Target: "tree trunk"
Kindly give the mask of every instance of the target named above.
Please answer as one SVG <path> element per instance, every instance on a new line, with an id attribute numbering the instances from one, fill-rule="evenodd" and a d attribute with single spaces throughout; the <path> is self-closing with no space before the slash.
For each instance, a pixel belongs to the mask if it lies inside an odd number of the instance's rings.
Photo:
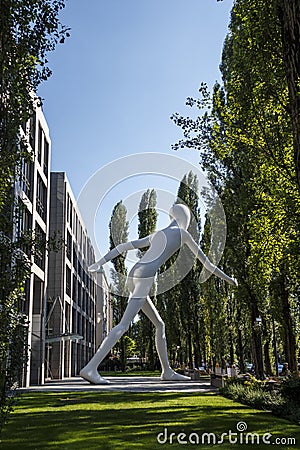
<path id="1" fill-rule="evenodd" d="M 252 342 L 253 358 L 255 369 L 256 374 L 259 379 L 264 379 L 264 365 L 263 356 L 262 335 L 262 330 L 259 326 L 259 324 L 256 319 L 259 317 L 259 313 L 257 304 L 256 300 L 252 294 L 251 297 L 251 307 L 252 333 Z"/>
<path id="2" fill-rule="evenodd" d="M 283 341 L 284 351 L 287 362 L 291 371 L 297 371 L 296 350 L 296 342 L 295 335 L 291 313 L 289 301 L 289 292 L 283 287 L 282 294 L 281 296 L 282 306 L 283 328 L 282 326 Z"/>
<path id="3" fill-rule="evenodd" d="M 155 368 L 154 346 L 153 335 L 153 324 L 150 322 L 149 321 L 147 329 L 148 327 L 147 333 L 149 341 L 148 342 L 148 350 L 149 366 L 150 370 L 154 370 Z"/>
<path id="4" fill-rule="evenodd" d="M 263 351 L 264 365 L 266 375 L 272 375 L 273 372 L 270 357 L 270 350 L 271 336 L 271 332 L 269 328 L 268 327 L 268 323 L 264 317 L 262 324 L 263 324 L 262 333 L 262 335 L 264 339 Z"/>
<path id="5" fill-rule="evenodd" d="M 193 302 L 194 306 L 194 353 L 194 357 L 195 367 L 198 367 L 202 365 L 201 357 L 200 342 L 200 332 L 199 325 L 200 327 L 198 312 L 199 306 L 196 301 Z"/>
<path id="6" fill-rule="evenodd" d="M 120 355 L 121 367 L 121 371 L 124 372 L 126 371 L 126 353 L 126 349 L 124 337 L 123 335 L 120 340 Z"/>
<path id="7" fill-rule="evenodd" d="M 255 371 L 256 374 L 259 379 L 264 379 L 263 357 L 262 348 L 261 335 L 261 331 L 256 329 L 255 324 L 253 321 L 252 347 L 253 349 L 253 356 Z"/>
<path id="8" fill-rule="evenodd" d="M 270 357 L 270 342 L 268 339 L 267 341 L 264 345 L 264 358 L 266 375 L 272 375 L 273 373 Z"/>
<path id="9" fill-rule="evenodd" d="M 244 352 L 243 345 L 242 332 L 239 326 L 238 325 L 237 332 L 237 350 L 238 362 L 240 370 L 243 374 L 245 371 Z M 241 322 L 241 313 L 240 308 L 237 309 L 237 313 L 236 320 L 237 324 L 240 324 Z"/>
<path id="10" fill-rule="evenodd" d="M 190 329 L 188 332 L 188 365 L 190 369 L 193 369 L 193 354 L 192 337 Z"/>

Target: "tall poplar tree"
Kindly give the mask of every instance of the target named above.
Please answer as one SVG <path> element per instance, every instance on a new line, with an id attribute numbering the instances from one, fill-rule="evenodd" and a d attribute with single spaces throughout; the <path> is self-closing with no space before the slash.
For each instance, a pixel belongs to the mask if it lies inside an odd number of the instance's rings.
<path id="1" fill-rule="evenodd" d="M 138 230 L 139 238 L 143 238 L 153 233 L 156 229 L 157 218 L 156 205 L 156 201 L 157 197 L 154 189 L 148 189 L 142 196 L 139 206 L 138 219 L 139 219 Z M 149 366 L 152 369 L 156 367 L 157 357 L 155 359 L 155 348 L 154 329 L 153 325 L 145 315 L 141 312 L 140 317 L 141 322 L 139 327 L 140 337 L 140 341 L 143 347 L 143 353 L 147 355 Z M 143 255 L 143 248 L 139 253 L 139 255 Z"/>
<path id="2" fill-rule="evenodd" d="M 111 272 L 113 281 L 114 293 L 113 295 L 114 299 L 113 312 L 115 323 L 119 323 L 126 309 L 128 297 L 128 292 L 126 288 L 126 281 L 127 271 L 125 263 L 126 254 L 125 252 L 112 260 L 114 267 Z M 113 210 L 109 226 L 110 234 L 110 250 L 117 246 L 119 244 L 128 241 L 128 222 L 126 218 L 127 212 L 126 208 L 121 200 L 115 206 Z M 121 338 L 118 345 L 120 354 L 121 368 L 123 372 L 126 370 L 126 341 L 125 337 L 127 333 Z"/>
<path id="3" fill-rule="evenodd" d="M 178 302 L 181 319 L 182 329 L 185 336 L 185 341 L 187 362 L 190 368 L 194 366 L 199 367 L 202 363 L 201 359 L 200 340 L 201 313 L 200 296 L 200 284 L 199 280 L 200 268 L 199 262 L 186 246 L 182 248 L 182 253 L 187 260 L 194 259 L 191 269 L 184 279 L 179 283 L 178 288 L 179 297 Z M 191 171 L 183 177 L 178 190 L 176 203 L 182 203 L 189 207 L 192 219 L 188 231 L 196 242 L 199 243 L 200 229 L 200 222 L 199 199 L 198 193 L 199 189 L 197 176 Z"/>
<path id="4" fill-rule="evenodd" d="M 170 357 L 173 362 L 177 361 L 181 364 L 186 363 L 191 369 L 195 363 L 197 367 L 201 365 L 204 358 L 203 346 L 200 345 L 204 338 L 202 331 L 202 310 L 200 302 L 200 285 L 199 281 L 200 269 L 199 264 L 188 248 L 183 247 L 181 251 L 172 256 L 160 270 L 161 283 L 163 283 L 164 277 L 164 272 L 168 271 L 168 277 L 173 279 L 174 287 L 171 289 L 158 295 L 158 306 L 166 325 L 166 333 Z M 177 196 L 176 203 L 186 204 L 191 211 L 192 219 L 189 230 L 196 242 L 199 242 L 200 224 L 200 213 L 198 204 L 199 200 L 198 195 L 198 178 L 191 172 L 184 176 L 179 186 Z M 191 270 L 184 279 L 178 282 L 178 268 L 180 274 L 182 267 L 187 264 L 192 266 Z"/>
<path id="5" fill-rule="evenodd" d="M 189 98 L 187 103 L 204 111 L 195 121 L 174 114 L 173 119 L 184 131 L 184 138 L 174 148 L 185 146 L 199 149 L 202 166 L 206 170 L 211 181 L 222 197 L 222 202 L 227 216 L 228 236 L 224 257 L 225 264 L 232 270 L 240 283 L 235 295 L 242 306 L 247 317 L 247 326 L 235 324 L 241 327 L 245 337 L 250 331 L 252 340 L 252 356 L 258 376 L 263 377 L 265 371 L 271 368 L 269 343 L 272 337 L 269 324 L 270 310 L 278 323 L 284 356 L 293 371 L 296 367 L 296 349 L 295 342 L 297 295 L 298 283 L 296 275 L 299 271 L 299 252 L 295 251 L 299 242 L 300 200 L 295 165 L 296 152 L 295 133 L 297 118 L 290 115 L 298 109 L 296 103 L 291 96 L 291 88 L 288 84 L 287 63 L 297 65 L 297 43 L 287 42 L 283 32 L 283 26 L 278 14 L 280 1 L 264 2 L 260 0 L 237 0 L 232 10 L 229 31 L 224 44 L 221 67 L 223 86 L 216 84 L 211 97 L 203 84 L 200 89 L 202 96 L 199 100 Z M 271 288 L 277 284 L 281 285 L 280 289 Z M 296 28 L 292 31 L 295 36 L 298 32 Z M 290 1 L 284 7 L 292 7 Z M 295 18 L 291 28 L 298 22 Z M 243 339 L 239 336 L 240 345 Z"/>

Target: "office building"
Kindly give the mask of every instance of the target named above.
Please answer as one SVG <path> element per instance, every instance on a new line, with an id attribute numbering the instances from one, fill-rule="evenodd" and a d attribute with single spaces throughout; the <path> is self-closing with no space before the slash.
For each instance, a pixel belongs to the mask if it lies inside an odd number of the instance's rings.
<path id="1" fill-rule="evenodd" d="M 49 206 L 50 192 L 49 188 L 50 182 L 50 161 L 51 143 L 48 126 L 40 106 L 36 106 L 30 120 L 22 125 L 21 133 L 26 145 L 28 156 L 23 158 L 19 179 L 15 186 L 17 198 L 20 206 L 17 223 L 14 230 L 15 238 L 30 232 L 42 244 L 47 241 L 49 234 Z M 44 245 L 39 245 L 33 253 L 29 248 L 22 248 L 30 260 L 32 269 L 25 287 L 26 297 L 21 307 L 21 311 L 28 317 L 29 324 L 27 334 L 28 356 L 28 362 L 24 370 L 22 385 L 41 384 L 44 380 L 44 327 L 45 305 L 47 286 L 48 259 Z"/>
<path id="2" fill-rule="evenodd" d="M 92 355 L 112 326 L 112 312 L 107 282 L 104 272 L 95 275 L 87 273 L 87 267 L 94 262 L 95 255 L 82 219 L 65 173 L 50 173 L 51 142 L 48 127 L 41 108 L 37 104 L 30 120 L 22 125 L 20 132 L 23 139 L 26 144 L 23 150 L 29 154 L 23 159 L 18 180 L 15 186 L 15 194 L 19 205 L 16 223 L 13 232 L 15 238 L 26 235 L 32 235 L 38 243 L 33 250 L 30 246 L 22 249 L 27 255 L 31 264 L 31 274 L 25 284 L 25 301 L 20 303 L 20 310 L 28 319 L 28 327 L 26 331 L 26 344 L 28 359 L 21 382 L 22 386 L 38 385 L 44 383 L 45 379 L 69 377 L 78 374 L 80 369 Z M 55 242 L 56 250 L 46 251 L 46 242 Z"/>
<path id="3" fill-rule="evenodd" d="M 62 245 L 56 252 L 50 251 L 49 258 L 47 304 L 45 321 L 46 327 L 46 379 L 55 378 L 60 379 L 77 375 L 82 367 L 86 364 L 93 354 L 111 325 L 111 317 L 107 281 L 104 273 L 96 274 L 89 273 L 87 269 L 95 260 L 94 250 L 92 246 L 79 211 L 67 177 L 64 172 L 51 172 L 50 212 L 50 235 L 62 240 Z"/>

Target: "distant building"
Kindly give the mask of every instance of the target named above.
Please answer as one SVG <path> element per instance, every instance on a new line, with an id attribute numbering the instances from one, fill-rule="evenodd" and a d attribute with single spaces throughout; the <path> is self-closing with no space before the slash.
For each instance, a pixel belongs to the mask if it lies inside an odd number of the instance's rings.
<path id="1" fill-rule="evenodd" d="M 105 273 L 95 274 L 89 273 L 87 269 L 95 260 L 94 250 L 92 246 L 79 211 L 65 172 L 51 172 L 50 214 L 50 234 L 62 239 L 64 243 L 57 252 L 51 251 L 49 255 L 48 285 L 45 321 L 46 327 L 45 341 L 46 345 L 46 379 L 52 378 L 61 379 L 65 377 L 75 376 L 91 357 L 107 332 L 111 327 L 111 318 L 108 288 Z"/>
<path id="2" fill-rule="evenodd" d="M 102 269 L 99 273 L 97 278 L 98 290 L 98 297 L 102 300 L 97 302 L 96 307 L 96 347 L 98 348 L 102 341 L 105 336 L 109 333 L 112 328 L 113 324 L 113 308 L 111 302 L 111 297 L 109 292 L 109 288 L 104 270 Z"/>
<path id="3" fill-rule="evenodd" d="M 35 236 L 42 242 L 48 240 L 49 230 L 49 202 L 50 194 L 49 190 L 50 178 L 50 159 L 51 143 L 48 127 L 41 108 L 36 107 L 30 120 L 22 125 L 21 133 L 27 144 L 29 158 L 23 158 L 19 179 L 15 186 L 16 194 L 20 207 L 17 223 L 14 230 L 15 237 L 32 231 Z M 29 318 L 29 326 L 27 336 L 28 350 L 28 363 L 25 369 L 22 384 L 26 386 L 43 383 L 44 379 L 44 329 L 45 303 L 47 287 L 47 281 L 48 261 L 45 249 L 41 247 L 32 254 L 28 248 L 21 249 L 28 255 L 32 264 L 31 274 L 25 285 L 26 299 L 21 306 L 21 311 Z"/>
<path id="4" fill-rule="evenodd" d="M 14 239 L 29 232 L 43 244 L 56 235 L 57 242 L 62 242 L 57 252 L 49 251 L 42 245 L 31 252 L 30 248 L 22 248 L 31 262 L 31 274 L 25 284 L 25 301 L 20 303 L 20 311 L 27 316 L 29 324 L 26 337 L 28 350 L 28 359 L 21 382 L 22 386 L 43 384 L 45 379 L 69 377 L 78 374 L 79 370 L 90 358 L 112 327 L 112 310 L 107 282 L 104 271 L 96 275 L 88 273 L 87 267 L 95 261 L 94 252 L 67 178 L 65 173 L 50 173 L 51 142 L 48 127 L 41 108 L 36 106 L 30 120 L 22 125 L 20 132 L 28 150 L 28 158 L 23 158 L 19 178 L 15 185 L 15 195 L 19 204 L 16 224 L 13 231 Z"/>

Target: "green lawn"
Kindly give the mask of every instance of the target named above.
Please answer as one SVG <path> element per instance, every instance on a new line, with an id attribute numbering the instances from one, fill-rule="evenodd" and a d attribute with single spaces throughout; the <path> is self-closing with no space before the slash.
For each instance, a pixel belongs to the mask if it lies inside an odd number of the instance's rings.
<path id="1" fill-rule="evenodd" d="M 264 433 L 271 433 L 273 442 L 278 437 L 288 438 L 293 437 L 297 439 L 297 445 L 277 445 L 273 447 L 285 449 L 300 448 L 300 427 L 283 420 L 275 418 L 268 413 L 252 409 L 212 393 L 187 394 L 183 393 L 124 393 L 95 391 L 97 392 L 63 393 L 29 393 L 23 394 L 2 435 L 1 447 L 6 450 L 40 450 L 49 449 L 75 450 L 96 449 L 100 450 L 137 449 L 155 450 L 164 448 L 171 449 L 194 448 L 208 449 L 215 448 L 225 449 L 256 448 L 268 448 L 266 444 L 255 445 L 251 444 L 246 445 L 225 443 L 216 445 L 201 444 L 202 433 L 209 432 L 214 433 L 219 437 L 230 430 L 236 432 L 236 426 L 239 421 L 247 422 L 248 432 L 260 434 L 260 440 Z M 181 441 L 190 438 L 193 442 L 197 442 L 195 432 L 200 438 L 200 444 L 178 444 L 177 437 L 179 433 L 185 433 L 188 437 L 180 436 Z M 168 443 L 160 445 L 157 441 L 157 435 L 163 432 L 166 427 L 168 431 Z M 174 443 L 170 444 L 170 433 L 175 433 Z M 162 443 L 165 435 L 161 435 Z"/>
<path id="2" fill-rule="evenodd" d="M 130 376 L 135 377 L 135 376 L 152 377 L 160 377 L 161 373 L 161 371 L 147 371 L 145 370 L 141 371 L 133 370 L 131 371 L 125 372 L 117 371 L 119 372 L 111 371 L 100 371 L 101 376 L 106 377 L 126 377 Z"/>

